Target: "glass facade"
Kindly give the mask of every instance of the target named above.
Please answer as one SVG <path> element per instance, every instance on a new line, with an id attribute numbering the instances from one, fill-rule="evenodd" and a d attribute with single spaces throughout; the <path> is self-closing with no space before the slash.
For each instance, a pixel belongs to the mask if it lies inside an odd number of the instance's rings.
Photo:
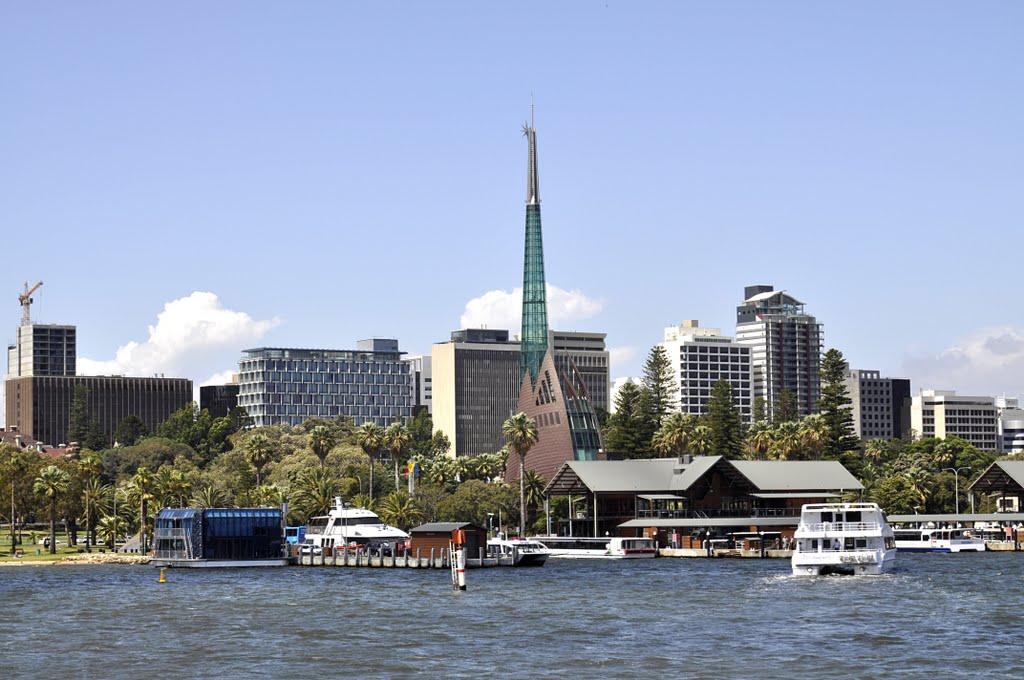
<path id="1" fill-rule="evenodd" d="M 157 515 L 154 534 L 156 557 L 166 559 L 250 560 L 282 558 L 283 552 L 283 518 L 280 508 L 211 508 L 207 509 L 163 509 Z"/>
<path id="2" fill-rule="evenodd" d="M 522 317 L 522 329 L 520 367 L 520 382 L 529 373 L 532 382 L 536 383 L 543 359 L 548 349 L 548 332 L 540 205 L 536 203 L 527 205 Z"/>
<path id="3" fill-rule="evenodd" d="M 409 365 L 398 351 L 307 350 L 276 348 L 246 350 L 246 357 L 239 362 L 240 371 L 238 405 L 244 408 L 257 426 L 285 423 L 296 425 L 311 417 L 350 417 L 357 426 L 370 421 L 384 428 L 397 420 L 405 421 L 411 418 L 414 402 L 414 381 Z"/>

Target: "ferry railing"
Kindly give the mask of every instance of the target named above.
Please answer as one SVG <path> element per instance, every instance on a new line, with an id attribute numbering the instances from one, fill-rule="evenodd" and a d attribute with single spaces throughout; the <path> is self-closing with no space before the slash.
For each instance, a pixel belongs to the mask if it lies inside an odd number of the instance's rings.
<path id="1" fill-rule="evenodd" d="M 157 528 L 154 533 L 155 538 L 186 538 L 188 530 L 177 528 Z"/>
<path id="2" fill-rule="evenodd" d="M 881 527 L 880 523 L 876 522 L 818 522 L 816 523 L 800 523 L 798 530 L 816 532 L 851 532 L 878 531 Z"/>

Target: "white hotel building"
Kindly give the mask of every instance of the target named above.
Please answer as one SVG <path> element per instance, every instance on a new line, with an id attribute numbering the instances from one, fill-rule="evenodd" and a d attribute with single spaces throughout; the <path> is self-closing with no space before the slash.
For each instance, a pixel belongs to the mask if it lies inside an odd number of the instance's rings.
<path id="1" fill-rule="evenodd" d="M 679 409 L 685 414 L 700 415 L 706 412 L 706 407 L 714 386 L 719 380 L 727 380 L 733 388 L 733 399 L 745 423 L 752 422 L 753 389 L 752 384 L 751 347 L 737 344 L 731 337 L 721 335 L 720 328 L 700 328 L 698 320 L 687 320 L 677 327 L 666 328 L 661 346 L 665 349 L 673 366 L 673 377 Z"/>

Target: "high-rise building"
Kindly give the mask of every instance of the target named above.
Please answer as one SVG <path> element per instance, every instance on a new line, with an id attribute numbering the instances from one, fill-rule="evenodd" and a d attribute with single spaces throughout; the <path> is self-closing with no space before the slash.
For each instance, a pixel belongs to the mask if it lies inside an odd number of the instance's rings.
<path id="1" fill-rule="evenodd" d="M 536 136 L 533 121 L 523 129 L 528 142 L 527 197 L 521 344 L 519 409 L 537 423 L 538 441 L 526 456 L 526 466 L 549 479 L 566 460 L 596 460 L 601 449 L 600 433 L 594 409 L 588 396 L 584 380 L 573 361 L 566 362 L 566 370 L 559 371 L 553 350 L 555 344 L 547 322 L 546 292 Z M 520 474 L 518 457 L 509 456 L 508 477 L 517 480 Z"/>
<path id="2" fill-rule="evenodd" d="M 714 386 L 720 380 L 729 381 L 733 391 L 733 400 L 744 423 L 752 423 L 751 346 L 737 344 L 732 338 L 721 335 L 720 328 L 700 327 L 698 320 L 685 320 L 681 325 L 665 328 L 663 346 L 673 366 L 673 380 L 677 405 L 682 413 L 698 416 L 704 414 Z"/>
<path id="3" fill-rule="evenodd" d="M 994 402 L 998 412 L 999 451 L 1006 454 L 1015 455 L 1024 453 L 1024 409 L 1020 408 L 1019 399 L 1014 397 L 997 397 Z"/>
<path id="4" fill-rule="evenodd" d="M 451 443 L 450 455 L 454 457 L 497 452 L 507 444 L 502 435 L 502 425 L 517 409 L 520 346 L 518 342 L 510 341 L 508 331 L 489 329 L 466 329 L 451 332 L 451 341 L 432 345 L 433 432 L 443 432 Z"/>
<path id="5" fill-rule="evenodd" d="M 412 378 L 414 399 L 413 406 L 414 416 L 423 410 L 432 415 L 432 357 L 428 355 L 418 355 L 405 358 L 410 366 L 410 374 Z"/>
<path id="6" fill-rule="evenodd" d="M 911 426 L 917 438 L 944 438 L 954 436 L 965 440 L 980 450 L 998 451 L 997 411 L 994 398 L 989 396 L 974 396 L 958 395 L 954 390 L 923 390 L 911 398 Z"/>
<path id="7" fill-rule="evenodd" d="M 151 433 L 177 410 L 193 401 L 193 381 L 182 378 L 105 376 L 60 376 L 44 377 L 35 376 L 8 379 L 5 383 L 7 427 L 51 445 L 67 444 L 71 406 L 78 386 L 86 387 L 89 417 L 98 422 L 109 444 L 113 444 L 113 435 L 121 421 L 129 415 L 140 417 Z"/>
<path id="8" fill-rule="evenodd" d="M 859 438 L 891 440 L 904 437 L 910 431 L 910 379 L 894 378 L 883 378 L 877 370 L 852 369 L 847 371 L 844 381 L 851 401 L 851 408 L 855 432 Z"/>
<path id="9" fill-rule="evenodd" d="M 239 374 L 233 374 L 233 381 L 227 384 L 219 385 L 206 385 L 200 386 L 200 408 L 208 410 L 212 418 L 226 417 L 232 410 L 238 406 L 239 384 Z"/>
<path id="10" fill-rule="evenodd" d="M 31 324 L 18 326 L 15 344 L 8 346 L 8 377 L 60 376 L 72 376 L 76 374 L 76 327 L 72 325 L 52 325 Z"/>
<path id="11" fill-rule="evenodd" d="M 784 291 L 774 291 L 773 286 L 756 285 L 745 287 L 745 299 L 737 308 L 737 323 L 736 342 L 751 346 L 754 394 L 754 399 L 763 398 L 768 413 L 773 413 L 783 391 L 788 390 L 794 395 L 799 415 L 804 416 L 817 412 L 817 405 L 820 398 L 820 370 L 823 335 L 822 325 L 805 312 L 805 304 Z"/>
<path id="12" fill-rule="evenodd" d="M 396 421 L 406 421 L 412 416 L 413 392 L 409 364 L 402 359 L 396 339 L 372 339 L 359 341 L 356 350 L 278 348 L 260 348 L 245 350 L 246 355 L 239 363 L 240 385 L 238 402 L 258 426 L 286 423 L 296 425 L 313 416 L 328 418 L 347 416 L 358 426 L 371 421 L 384 428 Z"/>
<path id="13" fill-rule="evenodd" d="M 433 424 L 435 432 L 443 432 L 452 442 L 451 456 L 459 456 L 498 451 L 507 444 L 502 435 L 502 424 L 518 409 L 519 391 L 520 342 L 510 339 L 508 330 L 484 329 L 464 329 L 452 332 L 450 342 L 434 344 L 432 351 Z M 608 354 L 604 342 L 605 334 L 553 331 L 554 361 L 560 373 L 576 367 L 586 386 L 587 393 L 596 392 L 607 402 L 608 380 Z"/>

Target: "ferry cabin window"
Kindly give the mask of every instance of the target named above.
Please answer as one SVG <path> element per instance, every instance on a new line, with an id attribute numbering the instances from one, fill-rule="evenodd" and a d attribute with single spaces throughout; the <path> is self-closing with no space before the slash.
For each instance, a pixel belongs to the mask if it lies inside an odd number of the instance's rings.
<path id="1" fill-rule="evenodd" d="M 862 521 L 862 513 L 859 511 L 847 511 L 845 521 L 858 523 Z"/>
<path id="2" fill-rule="evenodd" d="M 865 539 L 856 539 L 855 541 L 855 545 L 857 549 L 866 549 L 867 547 L 867 540 Z"/>

